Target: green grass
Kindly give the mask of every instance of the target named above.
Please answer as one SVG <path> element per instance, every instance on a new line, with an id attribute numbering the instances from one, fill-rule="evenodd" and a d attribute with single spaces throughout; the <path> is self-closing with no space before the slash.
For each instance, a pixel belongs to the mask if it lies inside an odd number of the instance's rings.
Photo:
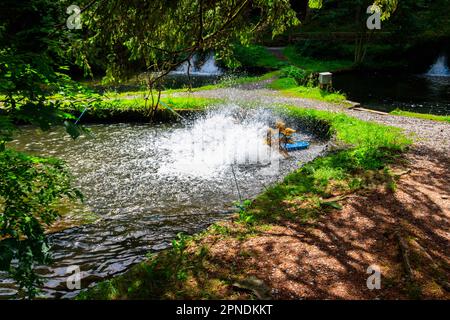
<path id="1" fill-rule="evenodd" d="M 291 78 L 279 78 L 277 79 L 276 79 L 267 86 L 268 87 L 275 90 L 287 90 L 292 89 L 298 87 L 298 85 L 295 79 Z"/>
<path id="2" fill-rule="evenodd" d="M 180 109 L 204 109 L 211 105 L 221 102 L 221 100 L 217 99 L 197 97 L 169 97 L 162 97 L 161 101 L 166 104 L 173 108 Z M 133 99 L 115 99 L 110 101 L 108 100 L 102 102 L 102 107 L 109 108 L 114 108 L 137 109 L 141 109 L 145 107 L 145 98 L 135 98 Z"/>
<path id="3" fill-rule="evenodd" d="M 250 237 L 257 237 L 281 220 L 290 219 L 307 222 L 315 219 L 330 210 L 338 210 L 342 208 L 335 197 L 365 188 L 372 184 L 388 184 L 392 179 L 388 166 L 411 144 L 411 140 L 403 134 L 400 129 L 360 120 L 343 114 L 288 106 L 277 106 L 274 110 L 282 116 L 287 116 L 305 124 L 327 126 L 326 131 L 330 136 L 335 136 L 339 149 L 325 156 L 316 159 L 288 175 L 283 181 L 270 187 L 253 200 L 246 200 L 238 215 L 225 226 L 216 224 L 203 232 L 192 237 L 178 237 L 173 244 L 173 248 L 152 256 L 146 261 L 130 269 L 127 273 L 107 281 L 102 282 L 79 295 L 77 299 L 217 299 L 252 298 L 234 290 L 231 284 L 238 279 L 246 278 L 256 270 L 244 269 L 243 264 L 225 263 L 211 254 L 208 245 L 229 239 L 240 242 Z M 246 259 L 246 254 L 240 254 L 240 259 Z"/>
<path id="4" fill-rule="evenodd" d="M 402 130 L 398 128 L 360 120 L 341 113 L 332 112 L 288 106 L 283 109 L 287 116 L 300 119 L 307 119 L 319 121 L 323 121 L 330 124 L 330 131 L 335 134 L 338 141 L 348 144 L 360 150 L 370 148 L 374 150 L 383 149 L 401 151 L 405 147 L 412 143 L 411 139 L 407 138 L 402 132 Z"/>
<path id="5" fill-rule="evenodd" d="M 248 67 L 256 67 L 270 69 L 279 69 L 287 63 L 278 59 L 270 52 L 264 47 L 259 45 L 250 45 L 246 46 L 240 45 L 235 45 L 233 49 L 233 54 L 234 58 L 238 61 L 241 66 Z"/>
<path id="6" fill-rule="evenodd" d="M 151 103 L 150 98 L 147 107 L 145 103 L 144 95 L 125 97 L 116 96 L 113 98 L 109 95 L 103 96 L 95 94 L 96 95 L 79 95 L 72 97 L 63 98 L 60 109 L 77 117 L 86 109 L 87 111 L 85 117 L 93 121 L 102 121 L 107 120 L 116 121 L 121 119 L 124 121 L 139 121 L 147 119 L 151 110 Z M 170 108 L 177 110 L 203 110 L 207 108 L 221 103 L 222 99 L 187 96 L 169 96 L 161 97 L 161 103 L 157 109 L 164 112 L 158 114 L 164 118 L 170 117 L 173 114 L 171 110 L 167 112 L 163 111 Z"/>
<path id="7" fill-rule="evenodd" d="M 219 83 L 215 85 L 215 88 L 224 88 L 231 87 L 239 85 L 254 83 L 266 80 L 268 80 L 277 76 L 278 76 L 279 72 L 280 71 L 273 71 L 264 74 L 260 76 L 245 76 L 231 77 L 223 78 Z"/>
<path id="8" fill-rule="evenodd" d="M 342 94 L 337 92 L 329 92 L 316 87 L 298 86 L 294 78 L 279 78 L 270 83 L 268 87 L 275 90 L 279 90 L 282 94 L 293 97 L 305 98 L 335 103 L 342 103 L 346 101 L 346 97 Z"/>
<path id="9" fill-rule="evenodd" d="M 315 87 L 308 87 L 300 86 L 290 89 L 282 90 L 282 94 L 283 93 L 290 96 L 297 97 L 312 99 L 328 102 L 337 103 L 343 103 L 346 99 L 345 95 L 338 93 L 331 93 L 325 90 Z"/>
<path id="10" fill-rule="evenodd" d="M 311 57 L 304 57 L 299 55 L 295 50 L 294 46 L 288 46 L 283 51 L 284 55 L 288 58 L 290 63 L 305 70 L 313 72 L 324 72 L 328 71 L 331 72 L 344 69 L 350 69 L 353 65 L 353 61 L 347 60 L 331 60 L 315 59 Z"/>
<path id="11" fill-rule="evenodd" d="M 429 114 L 417 113 L 407 111 L 399 110 L 401 109 L 397 109 L 395 110 L 390 112 L 390 114 L 395 115 L 408 117 L 417 118 L 435 121 L 448 122 L 450 123 L 450 116 L 448 115 L 446 116 Z"/>

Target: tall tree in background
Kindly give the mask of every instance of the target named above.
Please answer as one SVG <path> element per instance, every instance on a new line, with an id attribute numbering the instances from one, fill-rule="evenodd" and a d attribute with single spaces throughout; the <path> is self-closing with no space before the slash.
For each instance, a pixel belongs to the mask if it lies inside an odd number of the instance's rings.
<path id="1" fill-rule="evenodd" d="M 263 31 L 270 30 L 273 36 L 280 34 L 293 25 L 298 23 L 295 12 L 291 9 L 289 0 L 168 0 L 140 1 L 126 0 L 122 1 L 104 0 L 95 2 L 83 18 L 89 31 L 87 39 L 79 42 L 81 47 L 89 45 L 102 47 L 107 54 L 107 79 L 112 80 L 123 78 L 136 71 L 134 67 L 138 65 L 144 66 L 148 72 L 147 84 L 149 91 L 147 98 L 150 114 L 154 113 L 159 103 L 159 94 L 154 100 L 153 89 L 158 91 L 160 80 L 172 70 L 183 63 L 190 61 L 194 54 L 214 51 L 217 56 L 226 61 L 232 60 L 232 44 L 237 41 L 244 44 L 258 37 Z"/>

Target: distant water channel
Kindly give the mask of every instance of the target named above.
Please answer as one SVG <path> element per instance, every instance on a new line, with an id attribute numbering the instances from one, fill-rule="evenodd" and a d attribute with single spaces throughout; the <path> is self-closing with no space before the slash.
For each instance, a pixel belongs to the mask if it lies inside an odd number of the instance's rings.
<path id="1" fill-rule="evenodd" d="M 365 72 L 352 72 L 348 73 L 336 74 L 333 79 L 333 86 L 338 90 L 346 94 L 349 100 L 360 102 L 365 107 L 376 110 L 388 112 L 398 108 L 403 110 L 421 113 L 429 113 L 443 115 L 450 115 L 450 76 L 440 75 L 419 75 L 398 73 L 392 74 Z"/>

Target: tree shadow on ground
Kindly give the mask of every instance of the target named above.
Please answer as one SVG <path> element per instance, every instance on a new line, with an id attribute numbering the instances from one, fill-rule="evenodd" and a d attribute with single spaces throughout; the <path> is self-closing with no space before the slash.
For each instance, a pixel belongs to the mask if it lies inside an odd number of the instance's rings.
<path id="1" fill-rule="evenodd" d="M 450 213 L 449 202 L 450 160 L 447 154 L 429 150 L 420 152 L 413 149 L 408 155 L 411 172 L 400 177 L 395 192 L 386 188 L 380 188 L 358 194 L 346 200 L 343 210 L 334 210 L 311 224 L 286 220 L 255 237 L 229 244 L 228 249 L 233 247 L 240 252 L 251 252 L 251 257 L 239 261 L 242 270 L 263 280 L 272 288 L 273 297 L 283 299 L 349 299 L 434 298 L 449 299 L 449 294 L 439 282 L 450 278 L 448 250 L 450 241 Z M 404 238 L 410 246 L 410 259 L 413 272 L 413 280 L 407 280 L 402 260 L 397 234 Z M 374 264 L 380 266 L 382 274 L 381 290 L 369 290 L 366 282 L 369 275 L 366 271 L 369 266 Z M 228 262 L 236 260 L 233 256 L 228 255 Z"/>

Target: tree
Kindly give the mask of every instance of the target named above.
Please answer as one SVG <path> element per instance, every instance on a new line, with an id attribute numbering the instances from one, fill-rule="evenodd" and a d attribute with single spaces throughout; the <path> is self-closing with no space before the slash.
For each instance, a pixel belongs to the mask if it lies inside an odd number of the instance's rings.
<path id="1" fill-rule="evenodd" d="M 83 22 L 89 30 L 85 41 L 79 40 L 87 51 L 90 45 L 103 48 L 109 54 L 105 57 L 108 62 L 107 79 L 116 80 L 125 78 L 142 66 L 147 73 L 147 85 L 150 93 L 146 96 L 150 115 L 154 114 L 159 102 L 159 93 L 154 97 L 153 90 L 160 91 L 160 82 L 163 77 L 182 63 L 189 62 L 194 54 L 214 51 L 218 57 L 227 61 L 232 60 L 232 46 L 235 41 L 245 44 L 259 36 L 262 31 L 270 28 L 273 36 L 281 33 L 291 26 L 299 23 L 295 13 L 291 8 L 288 0 L 172 0 L 137 1 L 129 0 L 119 1 L 105 0 L 96 2 L 84 13 Z"/>
<path id="2" fill-rule="evenodd" d="M 148 71 L 148 83 L 151 115 L 156 109 L 160 98 L 154 99 L 153 90 L 167 73 L 192 57 L 196 53 L 214 50 L 225 59 L 230 59 L 231 43 L 238 40 L 242 43 L 247 42 L 262 30 L 271 27 L 274 35 L 284 31 L 288 26 L 298 22 L 287 0 L 189 0 L 121 1 L 109 0 L 85 1 L 81 3 L 84 25 L 82 31 L 73 31 L 65 29 L 67 1 L 35 0 L 4 0 L 0 6 L 0 211 L 0 269 L 9 271 L 21 287 L 27 288 L 27 295 L 32 298 L 36 293 L 35 286 L 40 283 L 33 271 L 34 264 L 46 262 L 48 249 L 44 231 L 59 215 L 54 206 L 63 198 L 76 199 L 82 195 L 70 186 L 70 176 L 62 163 L 54 159 L 45 159 L 29 156 L 6 148 L 6 144 L 12 137 L 18 123 L 31 123 L 45 130 L 54 125 L 64 124 L 68 132 L 74 137 L 78 136 L 81 129 L 72 123 L 73 116 L 61 111 L 59 102 L 50 97 L 54 92 L 68 92 L 79 89 L 67 74 L 67 59 L 71 56 L 89 72 L 87 57 L 91 57 L 97 46 L 107 53 L 107 77 L 111 80 L 124 78 L 142 63 Z"/>
<path id="3" fill-rule="evenodd" d="M 49 225 L 59 216 L 53 206 L 65 198 L 73 199 L 81 197 L 79 193 L 70 186 L 70 176 L 62 163 L 56 160 L 37 158 L 18 153 L 6 148 L 6 143 L 11 139 L 17 123 L 33 123 L 45 130 L 56 124 L 64 124 L 69 134 L 76 138 L 82 129 L 71 122 L 72 116 L 59 110 L 60 103 L 49 97 L 54 93 L 80 90 L 67 74 L 68 57 L 72 57 L 89 72 L 89 59 L 104 51 L 107 63 L 106 78 L 110 80 L 120 80 L 139 70 L 147 71 L 147 84 L 149 91 L 147 96 L 149 115 L 154 114 L 159 103 L 161 79 L 178 66 L 190 60 L 194 54 L 213 51 L 224 61 L 232 60 L 232 47 L 235 42 L 246 44 L 260 36 L 264 31 L 269 29 L 274 37 L 299 22 L 288 0 L 157 0 L 147 1 L 125 0 L 81 0 L 83 29 L 73 31 L 65 29 L 69 1 L 37 0 L 3 0 L 0 6 L 0 211 L 0 267 L 11 272 L 21 286 L 28 288 L 29 297 L 33 295 L 37 279 L 32 272 L 35 261 L 44 261 L 46 250 L 45 225 Z M 379 4 L 388 8 L 393 7 L 394 0 L 376 0 Z M 310 0 L 320 7 L 321 0 Z M 11 264 L 16 258 L 19 262 L 18 267 Z"/>
<path id="4" fill-rule="evenodd" d="M 69 173 L 62 162 L 55 159 L 47 159 L 29 156 L 6 148 L 6 143 L 11 140 L 18 123 L 28 123 L 36 125 L 45 131 L 54 125 L 64 124 L 68 132 L 75 138 L 81 130 L 69 120 L 74 117 L 59 110 L 59 102 L 48 97 L 55 92 L 69 91 L 77 87 L 64 72 L 64 48 L 66 31 L 55 27 L 63 16 L 58 3 L 46 0 L 20 1 L 3 0 L 0 9 L 0 238 L 0 270 L 7 270 L 22 288 L 26 288 L 26 296 L 33 297 L 36 293 L 36 286 L 40 282 L 33 270 L 36 263 L 48 262 L 48 247 L 45 235 L 45 227 L 50 225 L 60 216 L 56 207 L 60 201 L 67 198 L 73 200 L 81 197 L 80 193 L 71 186 Z"/>
<path id="5" fill-rule="evenodd" d="M 27 0 L 19 2 L 12 0 L 4 0 L 0 9 L 0 151 L 4 150 L 5 144 L 10 138 L 18 122 L 35 124 L 45 130 L 56 124 L 62 124 L 72 116 L 59 110 L 59 102 L 47 98 L 56 92 L 69 92 L 80 89 L 78 85 L 71 81 L 70 77 L 64 73 L 68 69 L 66 55 L 70 43 L 68 39 L 70 35 L 67 30 L 58 27 L 59 22 L 65 20 L 64 10 L 60 10 L 65 1 L 58 3 L 47 0 Z M 76 135 L 76 127 L 66 122 L 68 132 Z"/>
<path id="6" fill-rule="evenodd" d="M 316 51 L 320 55 L 324 53 L 326 55 L 349 58 L 347 51 L 341 50 L 340 45 L 336 39 L 332 32 L 343 32 L 339 36 L 343 37 L 344 41 L 349 40 L 354 41 L 354 60 L 355 64 L 360 64 L 364 61 L 369 43 L 376 31 L 372 30 L 368 30 L 366 23 L 368 17 L 367 12 L 368 7 L 375 5 L 381 10 L 381 20 L 386 21 L 396 11 L 398 4 L 398 0 L 308 0 L 309 11 L 307 9 L 308 18 L 302 26 L 303 31 L 328 33 L 328 44 L 318 43 L 311 44 L 311 41 L 305 44 L 306 50 Z"/>

